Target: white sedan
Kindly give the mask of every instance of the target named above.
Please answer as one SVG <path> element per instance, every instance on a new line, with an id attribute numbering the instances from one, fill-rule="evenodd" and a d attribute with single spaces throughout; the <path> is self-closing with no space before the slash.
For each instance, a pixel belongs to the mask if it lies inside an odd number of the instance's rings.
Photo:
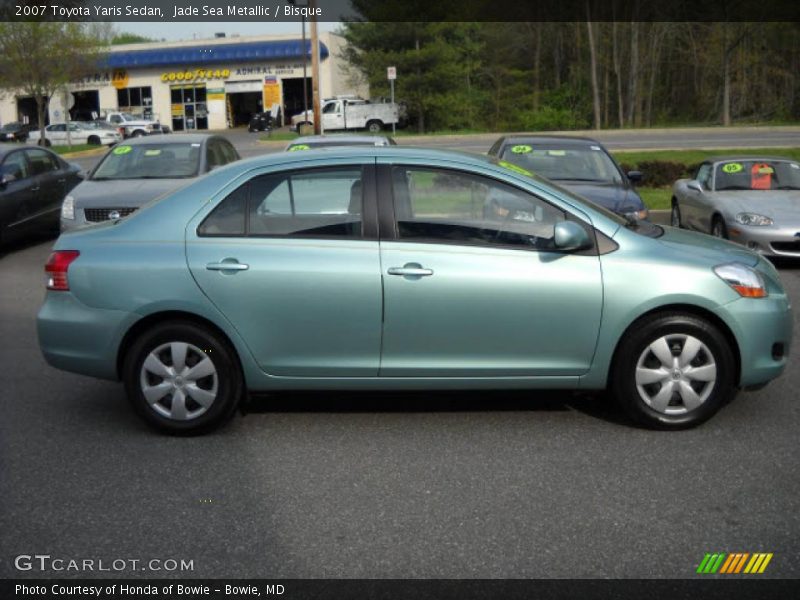
<path id="1" fill-rule="evenodd" d="M 94 128 L 78 122 L 51 124 L 45 128 L 45 146 L 58 145 L 67 145 L 68 141 L 67 133 L 69 133 L 69 143 L 73 145 L 81 145 L 85 144 L 96 145 L 112 145 L 122 141 L 122 136 L 116 130 Z M 40 131 L 37 129 L 30 132 L 28 140 L 30 144 L 38 144 L 40 139 Z"/>

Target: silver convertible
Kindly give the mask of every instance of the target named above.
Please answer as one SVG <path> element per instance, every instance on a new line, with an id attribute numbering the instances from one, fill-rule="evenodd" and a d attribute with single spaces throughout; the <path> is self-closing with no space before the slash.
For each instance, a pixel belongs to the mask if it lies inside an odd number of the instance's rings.
<path id="1" fill-rule="evenodd" d="M 800 163 L 784 158 L 748 157 L 724 157 L 705 160 L 699 167 L 693 179 L 680 179 L 673 185 L 671 221 L 672 226 L 698 230 L 745 245 L 750 249 L 765 255 L 800 257 Z"/>

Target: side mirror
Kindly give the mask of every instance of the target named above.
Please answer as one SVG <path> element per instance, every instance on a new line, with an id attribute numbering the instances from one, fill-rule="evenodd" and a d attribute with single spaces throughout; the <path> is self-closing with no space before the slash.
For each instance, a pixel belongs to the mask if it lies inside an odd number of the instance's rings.
<path id="1" fill-rule="evenodd" d="M 642 182 L 643 178 L 643 172 L 636 170 L 627 172 L 627 176 L 630 182 L 634 184 L 638 184 Z"/>
<path id="2" fill-rule="evenodd" d="M 690 190 L 692 190 L 698 192 L 703 192 L 703 188 L 702 186 L 698 181 L 694 180 L 691 180 L 686 183 L 686 187 Z"/>
<path id="3" fill-rule="evenodd" d="M 554 230 L 554 238 L 555 246 L 560 249 L 566 251 L 575 251 L 587 248 L 591 246 L 591 241 L 585 229 L 573 221 L 561 221 L 556 224 Z"/>
<path id="4" fill-rule="evenodd" d="M 0 175 L 0 188 L 4 188 L 10 183 L 16 180 L 16 177 L 12 174 L 8 173 L 6 174 Z"/>

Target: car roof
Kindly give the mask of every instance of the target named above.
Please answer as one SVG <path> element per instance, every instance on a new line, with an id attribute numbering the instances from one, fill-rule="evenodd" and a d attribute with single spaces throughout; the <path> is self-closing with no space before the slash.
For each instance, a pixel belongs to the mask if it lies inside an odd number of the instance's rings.
<path id="1" fill-rule="evenodd" d="M 503 145 L 514 144 L 526 144 L 531 145 L 539 143 L 546 144 L 551 146 L 556 145 L 563 147 L 578 147 L 590 145 L 594 145 L 603 146 L 600 142 L 592 138 L 576 136 L 548 135 L 522 135 L 512 135 L 500 137 Z"/>
<path id="2" fill-rule="evenodd" d="M 704 163 L 714 163 L 736 161 L 748 161 L 752 160 L 761 161 L 775 161 L 798 162 L 797 160 L 790 157 L 780 156 L 758 155 L 727 155 L 723 156 L 719 156 L 709 157 L 702 161 Z"/>
<path id="3" fill-rule="evenodd" d="M 466 166 L 495 166 L 497 162 L 494 157 L 452 150 L 445 150 L 407 146 L 371 146 L 334 146 L 323 148 L 314 148 L 301 152 L 286 152 L 265 154 L 251 157 L 231 163 L 224 168 L 240 168 L 244 171 L 263 166 L 281 165 L 302 167 L 301 163 L 317 159 L 332 160 L 354 158 L 379 158 L 383 157 L 401 159 L 405 158 L 412 159 L 454 161 Z"/>
<path id="4" fill-rule="evenodd" d="M 324 135 L 302 136 L 291 141 L 290 145 L 306 144 L 310 143 L 321 144 L 330 144 L 334 145 L 341 142 L 356 143 L 362 143 L 366 145 L 376 145 L 376 140 L 385 143 L 390 142 L 386 136 L 359 135 L 343 134 L 341 135 Z"/>
<path id="5" fill-rule="evenodd" d="M 192 133 L 190 134 L 158 134 L 154 135 L 130 138 L 126 139 L 122 144 L 131 146 L 138 145 L 160 144 L 169 143 L 203 143 L 211 139 L 225 139 L 221 136 L 213 134 Z"/>
<path id="6" fill-rule="evenodd" d="M 11 144 L 13 145 L 0 144 L 0 160 L 3 160 L 7 155 L 16 150 L 22 150 L 41 149 L 46 151 L 55 156 L 59 156 L 53 152 L 49 149 L 36 145 L 25 145 Z M 63 158 L 59 157 L 63 162 Z"/>

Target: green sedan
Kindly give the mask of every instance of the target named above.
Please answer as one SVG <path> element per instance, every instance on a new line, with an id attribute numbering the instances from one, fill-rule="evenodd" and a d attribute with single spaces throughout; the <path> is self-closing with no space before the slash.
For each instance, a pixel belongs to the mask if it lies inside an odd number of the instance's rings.
<path id="1" fill-rule="evenodd" d="M 134 409 L 151 425 L 171 433 L 205 432 L 227 421 L 249 392 L 293 390 L 422 390 L 473 389 L 607 389 L 635 421 L 652 428 L 679 429 L 703 423 L 742 389 L 761 387 L 784 371 L 792 337 L 791 305 L 773 266 L 759 255 L 721 239 L 621 217 L 514 165 L 479 156 L 410 148 L 359 147 L 267 155 L 225 166 L 122 219 L 61 235 L 46 266 L 48 292 L 38 316 L 39 342 L 47 362 L 54 367 L 99 378 L 122 380 Z"/>

